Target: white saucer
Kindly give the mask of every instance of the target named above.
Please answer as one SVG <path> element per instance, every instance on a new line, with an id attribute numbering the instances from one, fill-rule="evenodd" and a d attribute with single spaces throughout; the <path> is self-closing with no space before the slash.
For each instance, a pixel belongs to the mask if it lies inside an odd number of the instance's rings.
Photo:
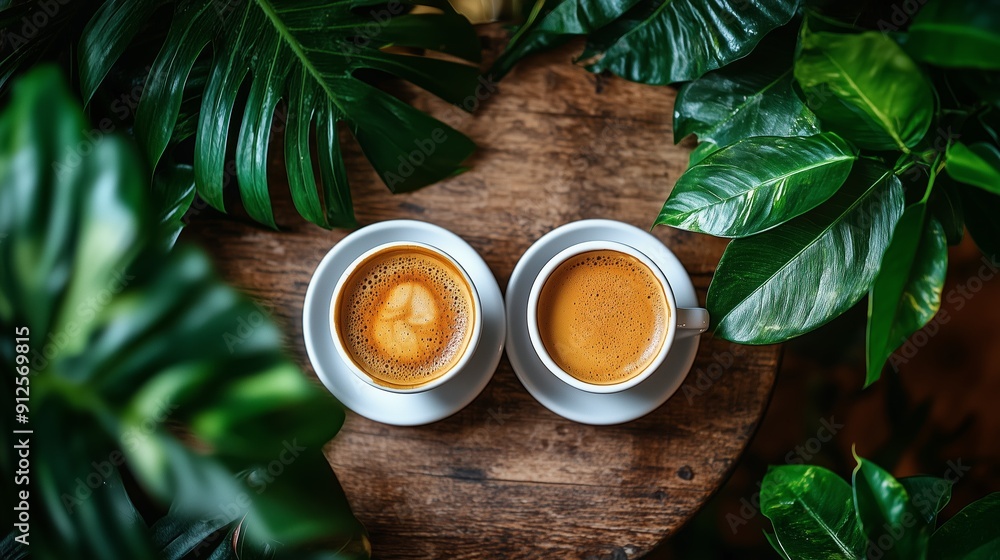
<path id="1" fill-rule="evenodd" d="M 487 385 L 500 361 L 506 332 L 503 299 L 494 275 L 476 250 L 454 233 L 433 224 L 410 220 L 393 220 L 367 226 L 347 236 L 330 250 L 317 267 L 307 289 L 303 312 L 303 332 L 308 356 L 320 380 L 340 402 L 358 414 L 382 423 L 404 426 L 422 425 L 446 418 L 468 405 Z M 443 385 L 424 392 L 403 394 L 380 390 L 357 378 L 342 361 L 333 344 L 329 318 L 333 291 L 340 276 L 355 259 L 373 247 L 393 241 L 414 241 L 429 244 L 442 250 L 456 260 L 467 272 L 479 293 L 482 306 L 483 324 L 482 336 L 473 356 L 464 370 Z"/>
<path id="2" fill-rule="evenodd" d="M 551 411 L 576 422 L 597 425 L 619 424 L 640 418 L 656 409 L 669 399 L 681 385 L 695 359 L 700 339 L 699 335 L 676 340 L 662 365 L 648 378 L 634 387 L 617 393 L 601 394 L 587 392 L 567 385 L 548 371 L 532 348 L 527 329 L 527 301 L 531 285 L 544 264 L 563 249 L 581 242 L 599 240 L 616 241 L 633 247 L 643 253 L 659 267 L 669 282 L 679 307 L 699 307 L 697 297 L 689 276 L 676 256 L 655 237 L 633 226 L 616 221 L 595 219 L 578 221 L 559 227 L 540 238 L 522 256 L 511 275 L 506 292 L 507 326 L 507 356 L 518 378 L 532 396 Z"/>

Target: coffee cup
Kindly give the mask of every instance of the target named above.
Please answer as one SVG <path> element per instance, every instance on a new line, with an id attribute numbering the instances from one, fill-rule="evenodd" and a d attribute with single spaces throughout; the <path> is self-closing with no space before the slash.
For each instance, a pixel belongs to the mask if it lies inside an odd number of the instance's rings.
<path id="1" fill-rule="evenodd" d="M 593 393 L 614 393 L 636 386 L 655 372 L 662 364 L 675 340 L 705 332 L 710 321 L 706 309 L 678 307 L 671 287 L 660 268 L 643 253 L 626 244 L 609 241 L 588 241 L 571 246 L 559 252 L 546 263 L 535 278 L 529 292 L 527 306 L 527 326 L 531 345 L 545 367 L 560 380 L 574 388 Z"/>
<path id="2" fill-rule="evenodd" d="M 332 296 L 330 322 L 333 343 L 342 360 L 359 379 L 377 388 L 394 393 L 417 393 L 438 387 L 458 375 L 466 366 L 478 346 L 483 326 L 480 297 L 469 275 L 456 260 L 439 248 L 423 243 L 404 241 L 383 244 L 366 251 L 349 265 L 336 284 Z"/>

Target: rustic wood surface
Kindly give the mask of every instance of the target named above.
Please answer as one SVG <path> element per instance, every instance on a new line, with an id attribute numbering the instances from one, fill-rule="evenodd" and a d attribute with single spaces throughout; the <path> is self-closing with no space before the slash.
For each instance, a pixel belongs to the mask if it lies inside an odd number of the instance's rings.
<path id="1" fill-rule="evenodd" d="M 620 426 L 594 427 L 569 422 L 544 408 L 524 390 L 504 357 L 491 383 L 472 404 L 454 416 L 424 427 L 404 428 L 378 424 L 349 412 L 343 429 L 326 451 L 357 515 L 369 530 L 375 558 L 511 559 L 516 558 L 637 558 L 679 529 L 722 484 L 754 432 L 772 391 L 780 352 L 778 347 L 740 347 L 704 336 L 695 366 L 681 390 L 660 409 L 641 419 Z M 478 109 L 468 115 L 412 87 L 396 93 L 472 137 L 480 147 L 469 172 L 411 194 L 390 196 L 354 145 L 345 145 L 358 220 L 363 225 L 394 218 L 413 218 L 440 224 L 463 237 L 483 255 L 503 289 L 518 259 L 533 241 L 559 225 L 582 218 L 611 218 L 648 228 L 687 161 L 690 144 L 674 145 L 670 126 L 675 90 L 595 76 L 568 63 L 576 51 L 571 47 L 531 59 L 513 71 Z M 214 255 L 223 275 L 263 302 L 284 325 L 294 355 L 310 371 L 301 332 L 302 304 L 310 276 L 324 254 L 348 232 L 323 230 L 301 221 L 289 202 L 279 161 L 272 175 L 280 233 L 264 229 L 237 215 L 222 216 L 207 208 L 194 216 L 185 237 L 200 239 Z M 724 241 L 658 227 L 655 232 L 678 256 L 690 272 L 702 303 Z"/>

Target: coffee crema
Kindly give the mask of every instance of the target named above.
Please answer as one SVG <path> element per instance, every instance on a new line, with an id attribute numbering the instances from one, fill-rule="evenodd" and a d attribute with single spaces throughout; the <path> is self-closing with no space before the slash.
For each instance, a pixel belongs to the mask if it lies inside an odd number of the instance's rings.
<path id="1" fill-rule="evenodd" d="M 624 382 L 642 373 L 656 358 L 666 339 L 670 314 L 669 304 L 663 287 L 652 271 L 641 261 L 633 256 L 615 250 L 596 250 L 575 255 L 559 265 L 546 280 L 539 295 L 537 310 L 538 329 L 545 349 L 559 368 L 580 381 L 596 385 L 610 385 Z"/>
<path id="2" fill-rule="evenodd" d="M 450 262 L 435 252 L 419 246 L 396 246 L 374 254 L 358 266 L 345 281 L 333 311 L 337 334 L 355 364 L 379 385 L 400 388 L 413 388 L 431 382 L 451 370 L 465 353 L 472 336 L 476 313 L 472 291 L 462 273 Z"/>

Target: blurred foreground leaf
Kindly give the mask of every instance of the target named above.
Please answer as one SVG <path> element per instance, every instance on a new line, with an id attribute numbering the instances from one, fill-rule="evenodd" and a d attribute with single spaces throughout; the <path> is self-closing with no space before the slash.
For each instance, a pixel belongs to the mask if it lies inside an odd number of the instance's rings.
<path id="1" fill-rule="evenodd" d="M 367 557 L 367 541 L 321 451 L 343 422 L 343 409 L 281 354 L 281 335 L 258 305 L 217 280 L 204 253 L 185 246 L 166 252 L 174 215 L 156 216 L 148 209 L 146 174 L 134 148 L 115 138 L 88 141 L 84 117 L 54 67 L 35 70 L 16 85 L 11 104 L 0 116 L 0 340 L 7 388 L 22 374 L 14 369 L 15 327 L 30 328 L 30 422 L 22 427 L 33 429 L 32 517 L 31 552 L 38 558 L 159 558 L 162 550 L 184 548 L 217 527 L 235 532 L 238 519 L 256 519 L 255 529 L 239 541 L 250 550 L 269 550 L 274 556 L 302 558 L 306 549 L 326 557 Z M 7 440 L 0 461 L 6 491 L 13 492 L 14 458 Z M 189 176 L 162 192 L 180 208 L 190 196 Z M 155 521 L 169 510 L 170 527 Z M 9 507 L 2 515 L 7 527 L 13 526 Z"/>

